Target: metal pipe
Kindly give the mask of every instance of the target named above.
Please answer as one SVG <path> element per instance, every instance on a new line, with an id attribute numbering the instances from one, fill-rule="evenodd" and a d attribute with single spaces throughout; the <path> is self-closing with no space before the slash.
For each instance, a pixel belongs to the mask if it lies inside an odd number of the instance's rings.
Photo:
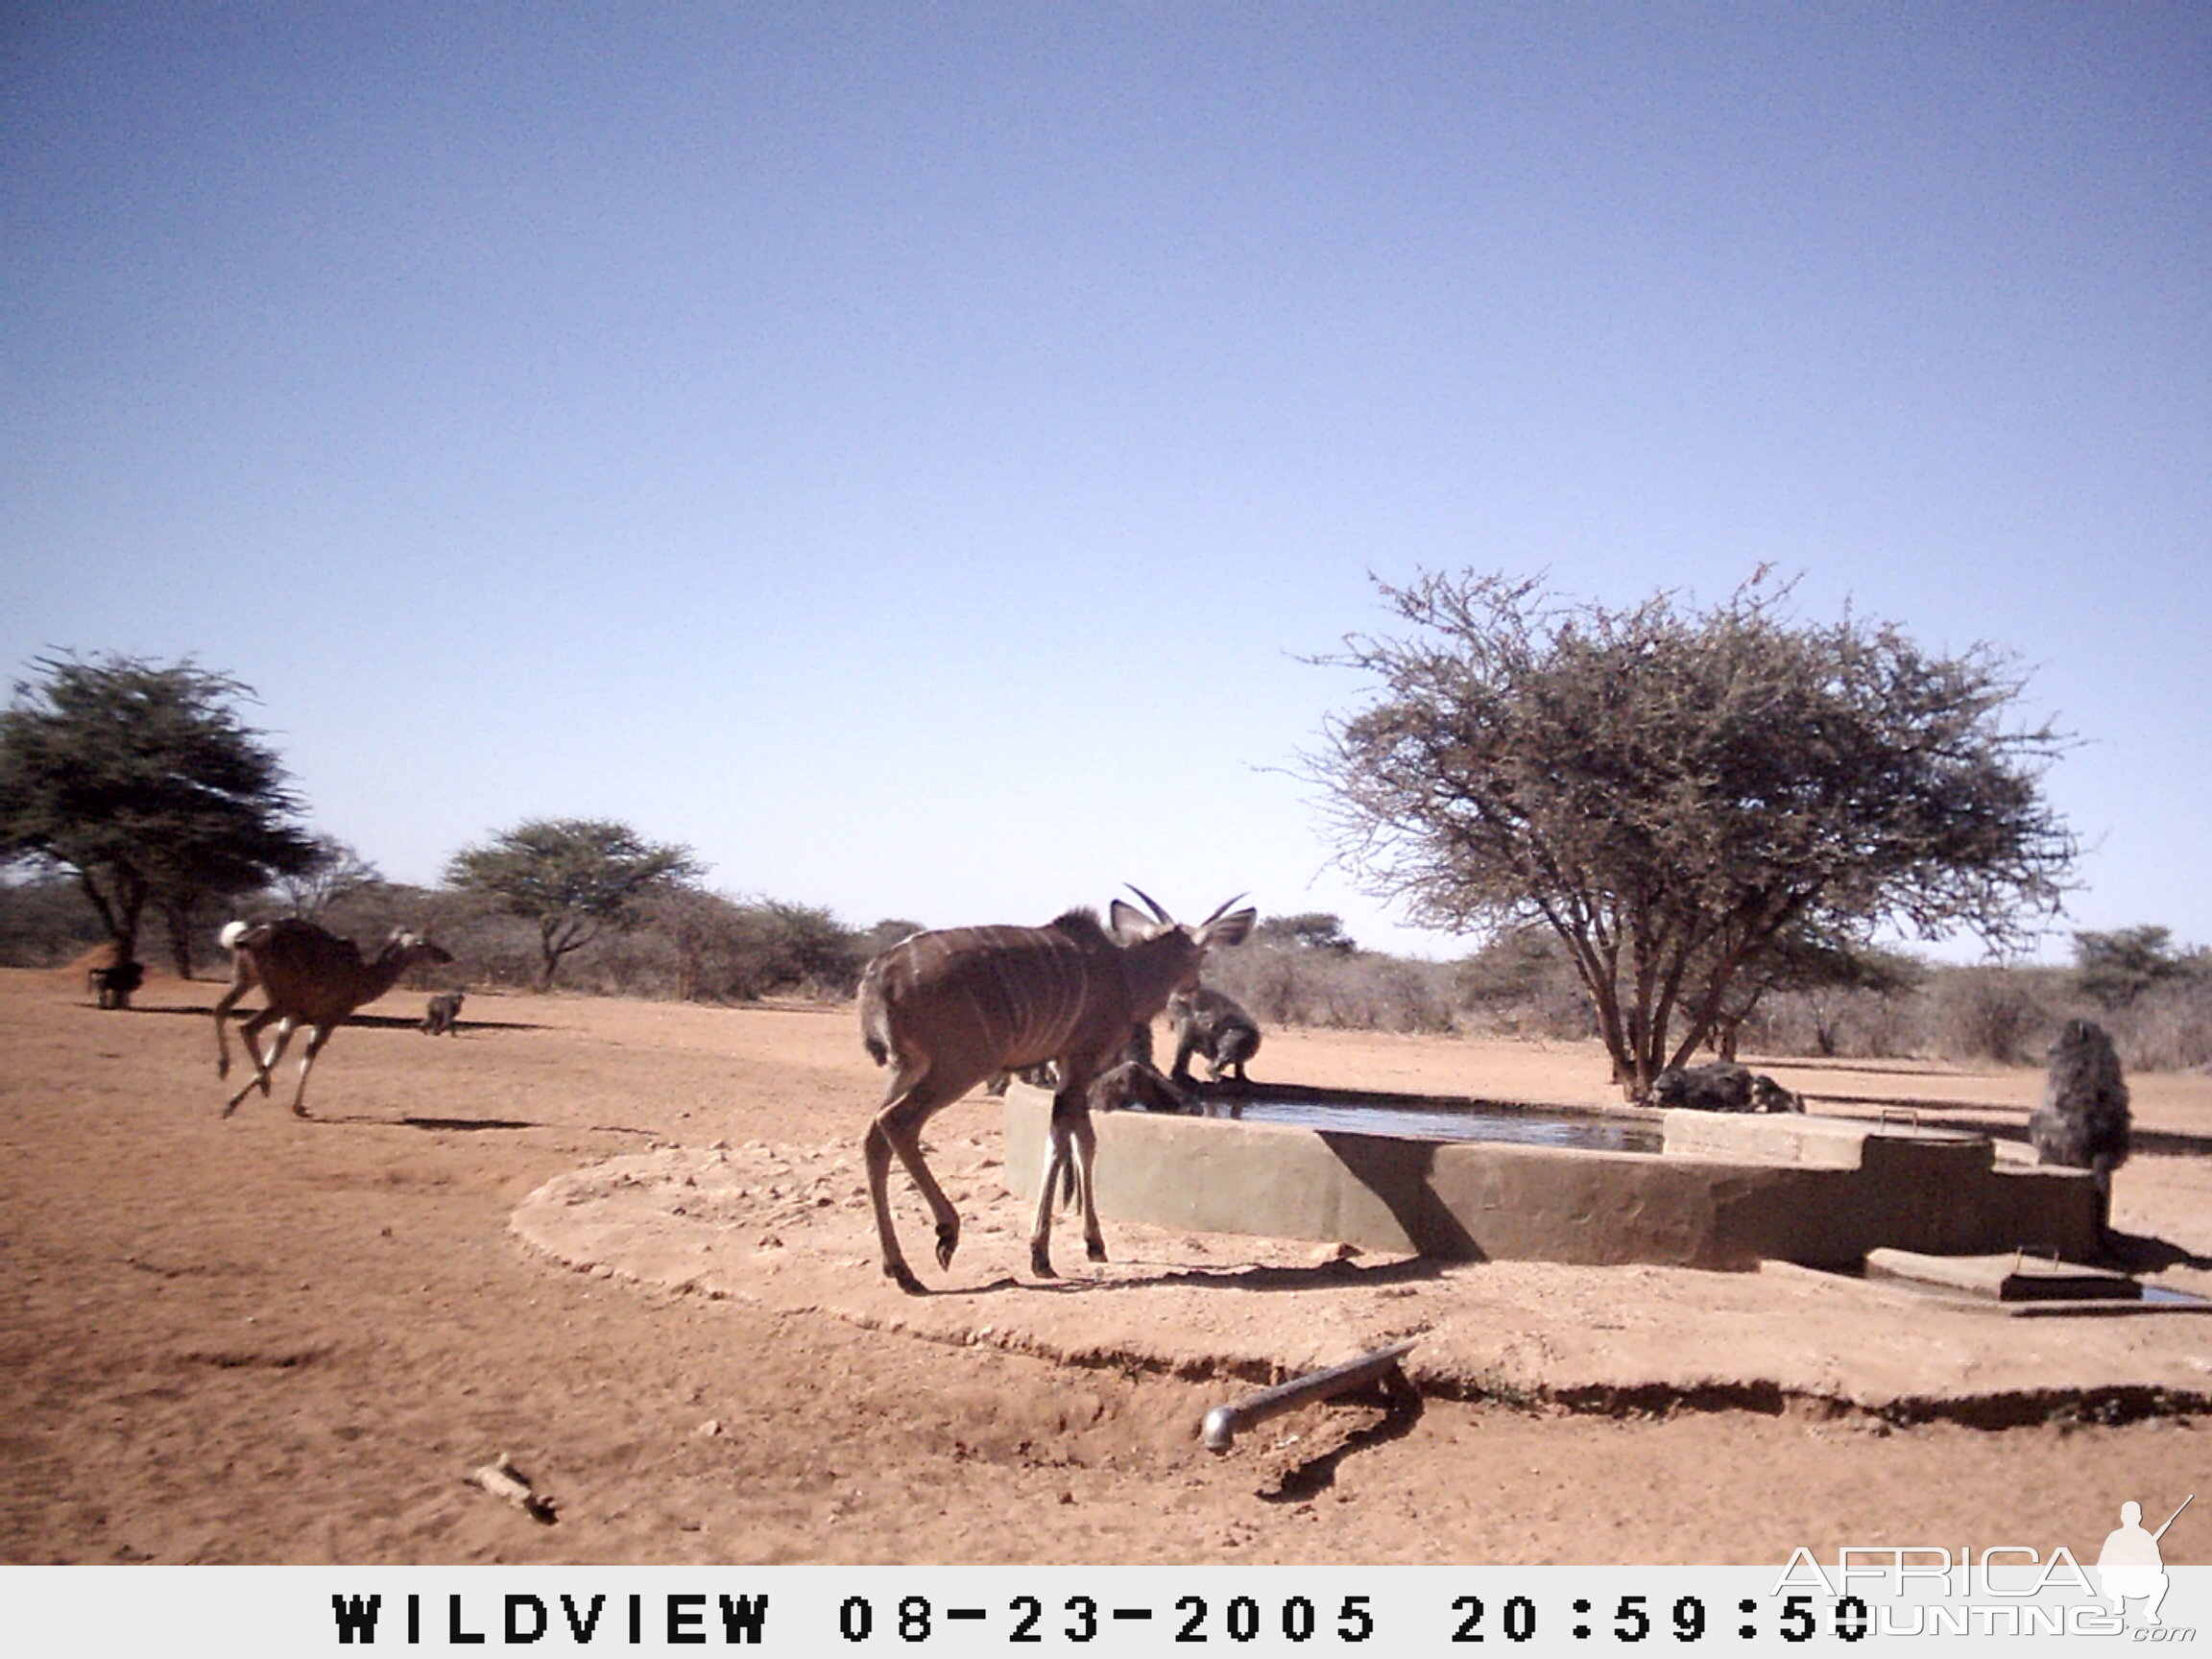
<path id="1" fill-rule="evenodd" d="M 1235 1403 L 1215 1407 L 1203 1419 L 1202 1441 L 1207 1450 L 1220 1455 L 1230 1450 L 1238 1432 L 1278 1415 L 1375 1381 L 1390 1370 L 1417 1343 L 1418 1337 L 1408 1337 L 1359 1357 L 1256 1392 Z"/>

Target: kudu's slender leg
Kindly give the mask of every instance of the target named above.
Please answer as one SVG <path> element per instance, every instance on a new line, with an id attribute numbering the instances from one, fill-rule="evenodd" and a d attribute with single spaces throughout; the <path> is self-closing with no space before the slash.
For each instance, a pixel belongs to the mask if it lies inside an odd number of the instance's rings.
<path id="1" fill-rule="evenodd" d="M 248 1058 L 253 1065 L 253 1075 L 228 1099 L 221 1116 L 228 1117 L 249 1093 L 258 1086 L 265 1096 L 271 1093 L 271 1071 L 280 1055 L 290 1034 L 290 1022 L 279 1022 L 276 1039 L 264 1058 L 259 1044 L 259 1033 L 275 1017 L 275 1010 L 265 1008 L 241 1024 L 239 1035 Z"/>
<path id="2" fill-rule="evenodd" d="M 227 1029 L 229 1013 L 251 986 L 251 979 L 238 975 L 222 995 L 214 1008 L 215 1030 L 218 1051 L 218 1078 L 227 1078 L 230 1067 Z M 248 1044 L 249 1053 L 252 1052 L 252 1045 Z"/>
<path id="3" fill-rule="evenodd" d="M 1062 1172 L 1071 1162 L 1072 1121 L 1062 1117 L 1056 1100 L 1048 1130 L 1048 1148 L 1044 1177 L 1030 1238 L 1031 1268 L 1036 1277 L 1050 1279 L 1057 1276 L 1049 1259 L 1049 1235 L 1056 1189 Z"/>
<path id="4" fill-rule="evenodd" d="M 943 1103 L 930 1087 L 926 1073 L 909 1073 L 902 1066 L 894 1077 L 891 1093 L 867 1129 L 863 1148 L 884 1272 L 911 1294 L 923 1294 L 925 1289 L 906 1262 L 897 1238 L 888 1200 L 888 1169 L 893 1153 L 906 1168 L 936 1220 L 936 1253 L 941 1268 L 948 1268 L 959 1242 L 959 1215 L 926 1166 L 920 1144 L 921 1128 Z"/>
<path id="5" fill-rule="evenodd" d="M 1078 1201 L 1083 1211 L 1086 1246 L 1091 1261 L 1106 1260 L 1091 1186 L 1096 1136 L 1089 1115 L 1088 1094 L 1094 1066 L 1070 1065 L 1064 1082 L 1053 1100 L 1045 1174 L 1030 1240 L 1032 1272 L 1041 1279 L 1058 1277 L 1050 1262 L 1049 1237 L 1056 1188 L 1064 1171 L 1072 1169 Z"/>
<path id="6" fill-rule="evenodd" d="M 1073 1125 L 1078 1190 L 1080 1198 L 1087 1256 L 1091 1262 L 1105 1262 L 1107 1257 L 1094 1201 L 1094 1164 L 1096 1145 L 1095 1128 L 1087 1110 L 1082 1113 Z"/>
<path id="7" fill-rule="evenodd" d="M 310 1116 L 302 1104 L 309 1073 L 321 1050 L 332 1033 L 334 1026 L 316 1025 L 311 1027 L 301 1064 L 299 1079 L 291 1109 L 295 1117 L 305 1118 Z M 270 1062 L 272 1070 L 276 1063 L 274 1054 Z"/>

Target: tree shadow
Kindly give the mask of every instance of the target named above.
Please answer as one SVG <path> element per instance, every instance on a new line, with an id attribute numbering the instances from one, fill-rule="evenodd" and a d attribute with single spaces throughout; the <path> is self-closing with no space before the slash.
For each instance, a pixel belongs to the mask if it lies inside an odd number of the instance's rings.
<path id="1" fill-rule="evenodd" d="M 1963 1131 L 2019 1144 L 2029 1144 L 2026 1108 L 1980 1104 L 1948 1099 L 1917 1099 L 1896 1100 L 1852 1095 L 1805 1094 L 1806 1101 L 1912 1110 L 1919 1126 Z M 2130 1126 L 2130 1145 L 2134 1152 L 2155 1156 L 2212 1157 L 2212 1135 L 2145 1128 L 2139 1123 Z M 2015 1120 L 1991 1121 L 1994 1114 L 2010 1114 Z"/>
<path id="2" fill-rule="evenodd" d="M 354 1013 L 341 1023 L 347 1027 L 420 1030 L 422 1018 L 398 1015 Z M 549 1029 L 541 1022 L 467 1018 L 457 1022 L 452 1034 L 457 1036 L 477 1031 L 532 1031 Z M 212 1013 L 212 1005 L 166 1004 L 137 1004 L 114 1012 L 165 1016 L 185 1016 L 205 1021 Z M 242 1004 L 231 1011 L 231 1022 L 238 1022 L 257 1012 L 257 1006 Z M 87 1009 L 96 1006 L 88 1001 L 77 1004 Z"/>

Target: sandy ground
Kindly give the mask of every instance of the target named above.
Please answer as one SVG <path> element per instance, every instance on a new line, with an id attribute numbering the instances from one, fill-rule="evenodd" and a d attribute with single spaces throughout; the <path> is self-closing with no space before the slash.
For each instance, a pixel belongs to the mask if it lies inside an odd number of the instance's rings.
<path id="1" fill-rule="evenodd" d="M 1107 1225 L 1116 1262 L 1094 1270 L 1064 1225 L 1056 1286 L 1016 1271 L 1025 1209 L 996 1190 L 997 1109 L 972 1100 L 940 1117 L 929 1140 L 970 1223 L 951 1274 L 935 1274 L 921 1208 L 898 1182 L 902 1230 L 937 1296 L 906 1299 L 878 1277 L 858 1194 L 857 1137 L 881 1089 L 847 1011 L 698 1009 L 559 998 L 472 997 L 454 1040 L 379 1024 L 344 1030 L 320 1062 L 304 1122 L 257 1094 L 223 1120 L 207 1017 L 217 987 L 155 979 L 128 1014 L 100 1014 L 67 975 L 0 972 L 0 1560 L 14 1562 L 1767 1562 L 1849 1542 L 2062 1543 L 2090 1559 L 2123 1500 L 2161 1513 L 2211 1482 L 2212 1317 L 2029 1321 L 1912 1307 L 1785 1276 L 1320 1261 L 1314 1247 Z M 1271 1077 L 1566 1102 L 1603 1100 L 1603 1066 L 1586 1049 L 1276 1033 L 1263 1054 Z M 2164 1281 L 2203 1289 L 2212 1235 L 2212 1079 L 2135 1078 L 2144 1151 L 2118 1177 L 2116 1224 L 2166 1245 Z M 1196 1447 L 1200 1417 L 1265 1371 L 1333 1358 L 1397 1333 L 1417 1334 L 1418 1403 L 1344 1402 L 1275 1420 L 1216 1459 Z M 1780 1072 L 1860 1112 L 1886 1098 L 2016 1133 L 2035 1077 L 1894 1068 Z M 464 1481 L 502 1450 L 555 1502 L 557 1521 L 538 1523 Z M 590 1249 L 532 1224 L 555 1201 L 612 1234 Z M 2212 1523 L 2165 1540 L 2168 1562 L 2212 1561 Z M 2026 1399 L 2022 1410 L 1900 1411 L 1899 1403 Z M 656 1215 L 643 1243 L 608 1197 L 627 1191 Z M 399 993 L 369 1013 L 413 1019 L 423 996 Z M 678 1218 L 668 1195 L 688 1177 L 705 1196 Z"/>

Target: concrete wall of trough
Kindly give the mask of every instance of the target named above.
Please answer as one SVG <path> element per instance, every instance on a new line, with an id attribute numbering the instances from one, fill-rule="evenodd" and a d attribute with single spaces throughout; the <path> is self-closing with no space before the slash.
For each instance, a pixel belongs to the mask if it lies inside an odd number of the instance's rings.
<path id="1" fill-rule="evenodd" d="M 2077 1170 L 1997 1167 L 1987 1138 L 1829 1119 L 1670 1113 L 1665 1155 L 1570 1150 L 1494 1142 L 1444 1142 L 1125 1111 L 1096 1117 L 1098 1204 L 1102 1215 L 1174 1228 L 1330 1241 L 1459 1260 L 1522 1259 L 1598 1264 L 1644 1262 L 1746 1269 L 1765 1258 L 1855 1269 L 1868 1249 L 1885 1246 L 1934 1254 L 1991 1253 L 2030 1245 L 2085 1261 L 2098 1245 L 2094 1183 Z M 1006 1182 L 1033 1201 L 1042 1173 L 1050 1097 L 1017 1085 L 1006 1099 Z"/>

